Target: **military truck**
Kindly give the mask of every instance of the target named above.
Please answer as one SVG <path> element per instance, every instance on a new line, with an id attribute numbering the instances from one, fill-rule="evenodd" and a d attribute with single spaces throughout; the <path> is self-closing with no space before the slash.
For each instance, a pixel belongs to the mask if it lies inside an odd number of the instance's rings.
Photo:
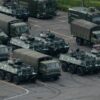
<path id="1" fill-rule="evenodd" d="M 24 81 L 30 81 L 28 80 L 35 82 L 37 78 L 37 74 L 35 73 L 33 68 L 29 65 L 24 63 L 21 61 L 17 59 L 15 60 L 16 59 L 12 60 L 9 60 L 4 62 L 0 62 L 0 78 L 1 80 L 5 80 L 9 82 L 14 82 L 15 84 L 19 84 Z"/>
<path id="2" fill-rule="evenodd" d="M 0 61 L 3 61 L 8 60 L 9 56 L 9 50 L 7 46 L 5 45 L 0 45 Z"/>
<path id="3" fill-rule="evenodd" d="M 68 11 L 68 21 L 70 24 L 73 20 L 78 19 L 82 19 L 98 24 L 100 24 L 100 11 L 97 9 L 93 7 L 88 7 L 90 8 L 86 7 L 71 7 L 73 8 L 69 8 Z"/>
<path id="4" fill-rule="evenodd" d="M 71 30 L 71 34 L 75 37 L 76 37 L 76 43 L 79 45 L 92 45 L 99 44 L 100 42 L 100 26 L 91 22 L 81 19 L 77 19 L 73 21 L 72 22 L 70 28 Z"/>
<path id="5" fill-rule="evenodd" d="M 6 14 L 0 14 L 0 28 L 10 37 L 8 38 L 19 36 L 24 33 L 28 34 L 28 30 L 29 32 L 28 28 L 29 29 L 27 24 L 13 17 L 5 15 Z"/>
<path id="6" fill-rule="evenodd" d="M 100 72 L 100 58 L 99 58 L 94 55 L 90 53 L 84 52 L 74 52 L 71 54 L 65 54 L 67 55 L 61 54 L 60 57 L 61 58 L 59 58 L 62 64 L 62 70 L 66 72 L 69 72 L 73 74 L 77 74 L 81 76 L 89 74 L 95 74 L 93 73 L 98 74 L 96 73 Z"/>
<path id="7" fill-rule="evenodd" d="M 35 72 L 38 74 L 38 78 L 42 80 L 43 81 L 50 79 L 52 79 L 57 80 L 61 74 L 60 68 L 60 64 L 59 61 L 52 59 L 53 58 L 49 56 L 38 52 L 27 49 L 16 49 L 18 50 L 14 50 L 13 53 L 13 57 L 19 59 L 20 59 L 24 62 L 30 65 L 32 65 L 32 67 L 33 67 Z"/>
<path id="8" fill-rule="evenodd" d="M 7 5 L 7 7 L 5 6 L 0 6 L 0 13 L 2 13 L 10 16 L 15 17 L 22 20 L 23 21 L 27 22 L 28 21 L 29 13 L 27 9 L 25 8 L 23 8 L 19 6 Z"/>
<path id="9" fill-rule="evenodd" d="M 41 18 L 42 19 L 49 18 L 53 18 L 56 14 L 57 7 L 57 3 L 56 0 L 18 0 L 18 4 L 27 8 L 28 8 L 29 12 L 31 17 Z"/>

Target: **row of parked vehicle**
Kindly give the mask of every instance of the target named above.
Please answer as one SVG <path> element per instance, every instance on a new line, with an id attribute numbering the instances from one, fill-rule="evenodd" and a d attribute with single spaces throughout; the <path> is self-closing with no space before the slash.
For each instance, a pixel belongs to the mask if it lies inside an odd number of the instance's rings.
<path id="1" fill-rule="evenodd" d="M 19 85 L 21 81 L 24 81 L 29 80 L 34 82 L 38 79 L 40 79 L 43 81 L 50 79 L 52 79 L 57 80 L 61 74 L 61 65 L 63 70 L 63 71 L 67 71 L 72 73 L 73 74 L 75 73 L 79 75 L 83 75 L 100 72 L 99 56 L 98 58 L 97 55 L 90 53 L 78 50 L 74 51 L 75 52 L 68 53 L 69 48 L 69 44 L 65 43 L 64 39 L 58 37 L 54 35 L 51 31 L 45 32 L 41 32 L 40 36 L 36 37 L 33 37 L 29 32 L 30 29 L 27 23 L 23 22 L 23 21 L 16 18 L 7 14 L 1 12 L 0 17 L 0 26 L 1 30 L 0 35 L 0 43 L 2 44 L 0 50 L 1 50 L 0 59 L 1 59 L 0 66 L 0 77 L 1 79 L 5 79 L 10 82 L 13 82 Z M 100 42 L 99 36 L 100 32 L 100 26 L 92 22 L 88 21 L 85 19 L 77 19 L 73 18 L 76 19 L 72 21 L 70 25 L 71 27 L 71 31 L 72 35 L 76 37 L 76 41 L 78 45 L 86 45 L 84 44 L 94 45 Z M 49 7 L 47 2 L 45 1 L 45 6 L 44 4 L 43 5 L 44 9 L 48 10 L 50 9 L 45 7 Z M 68 14 L 70 19 L 71 15 L 69 14 Z M 35 0 L 34 2 L 39 2 Z M 46 15 L 47 14 L 43 14 L 44 12 L 41 14 Z M 41 5 L 44 2 L 40 1 L 42 2 Z M 37 12 L 41 13 L 41 11 Z M 38 15 L 35 16 L 38 17 Z M 26 2 L 29 3 L 31 2 Z M 30 8 L 29 4 L 28 5 Z M 40 15 L 39 16 L 41 19 Z M 49 1 L 47 0 L 50 3 Z"/>
<path id="2" fill-rule="evenodd" d="M 73 7 L 68 9 L 68 21 L 70 25 L 71 34 L 76 38 L 76 43 L 81 46 L 87 46 L 91 48 L 92 46 L 93 50 L 92 48 L 91 52 L 87 52 L 79 49 L 74 50 L 76 51 L 71 51 L 70 53 L 66 54 L 61 54 L 59 60 L 61 61 L 62 65 L 62 70 L 65 72 L 69 72 L 73 74 L 77 74 L 83 76 L 81 75 L 93 74 L 97 74 L 99 72 L 100 74 L 100 11 L 97 9 L 93 7 L 87 8 L 89 7 Z"/>
<path id="3" fill-rule="evenodd" d="M 69 48 L 69 46 L 64 40 L 60 38 L 55 36 L 52 32 L 48 31 L 49 32 L 43 32 L 37 37 L 33 37 L 29 32 L 29 28 L 27 24 L 27 23 L 24 22 L 15 18 L 4 14 L 0 14 L 0 25 L 1 31 L 0 35 L 1 39 L 0 40 L 1 44 L 3 44 L 4 47 L 3 50 L 3 54 L 1 51 L 1 59 L 2 57 L 0 64 L 0 77 L 1 79 L 5 79 L 10 82 L 12 82 L 12 81 L 17 84 L 18 84 L 22 81 L 30 80 L 31 81 L 33 80 L 35 83 L 36 79 L 39 79 L 43 81 L 50 79 L 57 80 L 61 74 L 61 66 L 59 60 L 55 59 L 52 57 L 51 56 L 57 57 L 61 54 L 59 53 L 67 53 Z M 4 45 L 6 45 L 5 47 Z M 8 51 L 7 49 L 8 47 Z M 6 59 L 3 59 L 4 58 Z"/>
<path id="4" fill-rule="evenodd" d="M 24 21 L 28 21 L 28 17 L 33 17 L 43 19 L 49 19 L 54 17 L 55 15 L 56 17 L 57 5 L 57 1 L 55 0 L 4 0 L 3 4 L 0 6 L 0 13 L 3 13 L 8 15 L 13 16 L 17 18 L 22 19 Z"/>

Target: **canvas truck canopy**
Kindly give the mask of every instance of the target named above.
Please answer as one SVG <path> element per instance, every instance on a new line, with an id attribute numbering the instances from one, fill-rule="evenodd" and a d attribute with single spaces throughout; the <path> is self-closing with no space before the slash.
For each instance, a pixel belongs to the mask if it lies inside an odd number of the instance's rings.
<path id="1" fill-rule="evenodd" d="M 88 40 L 89 40 L 93 30 L 98 29 L 100 29 L 100 25 L 99 27 L 98 25 L 88 21 L 81 19 L 77 19 L 71 22 L 71 33 L 74 37 L 75 36 Z"/>
<path id="2" fill-rule="evenodd" d="M 9 26 L 10 23 L 15 23 L 20 21 L 18 20 L 14 17 L 9 16 L 4 14 L 0 14 L 0 28 L 6 33 L 10 32 L 8 31 L 10 27 Z"/>
<path id="3" fill-rule="evenodd" d="M 14 51 L 13 55 L 15 58 L 19 58 L 20 59 L 24 62 L 30 64 L 34 67 L 38 67 L 39 63 L 42 61 L 50 60 L 53 58 L 49 56 L 35 51 L 27 49 L 18 49 Z"/>

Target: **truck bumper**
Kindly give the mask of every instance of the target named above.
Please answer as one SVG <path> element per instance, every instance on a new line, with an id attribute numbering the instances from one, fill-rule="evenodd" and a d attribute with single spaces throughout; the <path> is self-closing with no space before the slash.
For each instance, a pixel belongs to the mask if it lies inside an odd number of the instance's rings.
<path id="1" fill-rule="evenodd" d="M 47 80 L 50 79 L 55 79 L 55 80 L 60 78 L 58 77 L 62 75 L 60 73 L 58 74 L 53 74 L 47 75 L 43 75 L 40 77 Z"/>
<path id="2" fill-rule="evenodd" d="M 26 75 L 24 76 L 25 75 L 19 77 L 19 81 L 27 81 L 36 80 L 37 76 L 38 75 Z"/>

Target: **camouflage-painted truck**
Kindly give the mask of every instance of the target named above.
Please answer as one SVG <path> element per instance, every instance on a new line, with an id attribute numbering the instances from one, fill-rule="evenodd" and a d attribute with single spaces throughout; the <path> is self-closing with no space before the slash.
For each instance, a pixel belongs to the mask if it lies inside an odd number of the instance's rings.
<path id="1" fill-rule="evenodd" d="M 5 80 L 9 82 L 14 82 L 15 84 L 19 84 L 23 81 L 30 81 L 35 82 L 37 78 L 36 76 L 37 76 L 35 72 L 34 73 L 34 69 L 29 65 L 22 62 L 18 60 L 14 61 L 8 60 L 10 61 L 0 62 L 0 78 L 1 80 Z"/>
<path id="2" fill-rule="evenodd" d="M 77 19 L 73 21 L 72 21 L 70 29 L 71 29 L 71 33 L 75 38 L 76 36 L 76 43 L 79 45 L 90 45 L 88 46 L 98 44 L 100 43 L 100 26 L 91 22 L 81 19 Z"/>
<path id="3" fill-rule="evenodd" d="M 96 55 L 90 54 L 92 53 L 82 52 L 74 52 L 71 54 L 65 54 L 67 55 L 61 54 L 59 60 L 61 61 L 62 65 L 62 70 L 66 72 L 69 72 L 73 74 L 84 75 L 88 74 L 92 74 L 100 72 L 100 58 L 95 56 Z"/>
<path id="4" fill-rule="evenodd" d="M 14 58 L 20 59 L 24 62 L 30 65 L 32 65 L 32 67 L 33 67 L 35 72 L 38 74 L 38 78 L 39 78 L 44 81 L 45 80 L 52 79 L 57 80 L 61 74 L 60 68 L 61 70 L 60 65 L 59 61 L 58 61 L 54 59 L 51 59 L 53 58 L 49 56 L 38 52 L 27 49 L 16 49 L 18 50 L 14 50 L 13 53 Z"/>
<path id="5" fill-rule="evenodd" d="M 41 19 L 48 18 L 53 18 L 56 14 L 57 7 L 57 3 L 56 0 L 18 0 L 18 4 L 27 8 L 28 8 L 30 15 L 30 16 L 38 18 L 43 18 Z"/>
<path id="6" fill-rule="evenodd" d="M 13 17 L 5 15 L 6 14 L 0 14 L 0 28 L 7 34 L 9 38 L 19 36 L 24 33 L 28 34 L 28 33 L 29 29 L 28 31 L 29 28 L 27 24 L 26 23 L 19 20 Z"/>

